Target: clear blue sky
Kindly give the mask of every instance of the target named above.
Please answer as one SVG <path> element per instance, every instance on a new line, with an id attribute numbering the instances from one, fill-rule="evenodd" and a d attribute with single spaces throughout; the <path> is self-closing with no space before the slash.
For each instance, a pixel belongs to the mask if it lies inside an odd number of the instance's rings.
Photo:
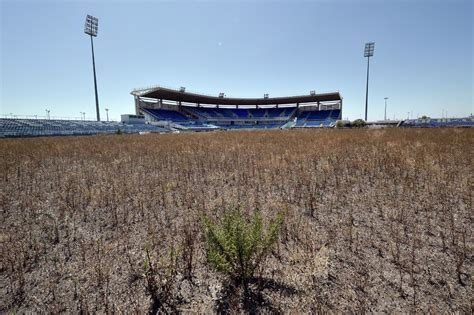
<path id="1" fill-rule="evenodd" d="M 450 116 L 466 116 L 473 112 L 473 5 L 471 0 L 439 1 L 430 0 L 412 1 L 278 1 L 213 2 L 101 1 L 0 1 L 1 17 L 1 114 L 43 115 L 47 107 L 53 116 L 77 117 L 82 110 L 93 119 L 95 111 L 90 45 L 89 38 L 83 32 L 85 15 L 90 14 L 99 17 L 99 31 L 95 46 L 100 104 L 103 118 L 107 107 L 112 118 L 119 119 L 121 113 L 132 113 L 134 109 L 130 91 L 134 88 L 157 84 L 175 88 L 185 86 L 188 90 L 216 95 L 224 91 L 228 97 L 261 97 L 265 93 L 275 96 L 306 94 L 311 90 L 322 92 L 340 91 L 344 99 L 344 116 L 353 119 L 364 117 L 366 60 L 363 56 L 364 42 L 375 41 L 375 55 L 371 60 L 369 110 L 369 120 L 383 118 L 384 97 L 388 96 L 388 117 L 407 118 L 407 112 L 439 118 L 444 108 Z"/>

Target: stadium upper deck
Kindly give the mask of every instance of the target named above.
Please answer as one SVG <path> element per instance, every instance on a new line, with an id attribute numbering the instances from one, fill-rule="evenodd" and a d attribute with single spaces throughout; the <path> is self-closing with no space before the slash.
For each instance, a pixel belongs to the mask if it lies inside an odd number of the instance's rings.
<path id="1" fill-rule="evenodd" d="M 325 93 L 321 94 L 311 93 L 307 95 L 280 97 L 272 97 L 256 98 L 231 98 L 225 97 L 222 92 L 219 96 L 213 96 L 209 95 L 186 92 L 184 88 L 177 90 L 158 86 L 144 89 L 134 89 L 131 93 L 136 99 L 140 99 L 144 98 L 165 101 L 172 101 L 182 105 L 213 105 L 217 107 L 224 105 L 237 107 L 242 106 L 252 106 L 256 107 L 268 105 L 268 106 L 291 105 L 297 106 L 305 104 L 331 103 L 332 104 L 336 103 L 342 105 L 342 98 L 339 92 Z"/>

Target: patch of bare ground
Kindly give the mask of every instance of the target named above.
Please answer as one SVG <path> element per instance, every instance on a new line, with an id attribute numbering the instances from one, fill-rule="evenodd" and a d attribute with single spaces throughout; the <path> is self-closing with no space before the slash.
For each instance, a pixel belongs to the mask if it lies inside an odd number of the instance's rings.
<path id="1" fill-rule="evenodd" d="M 473 292 L 473 173 L 474 129 L 391 129 L 387 130 L 314 130 L 227 132 L 171 135 L 110 136 L 21 139 L 0 140 L 0 201 L 1 219 L 0 246 L 0 312 L 163 312 L 307 312 L 324 311 L 347 312 L 473 312 Z M 201 216 L 222 217 L 222 209 L 238 204 L 249 213 L 260 208 L 266 222 L 278 211 L 285 211 L 285 219 L 277 246 L 245 292 L 228 284 L 223 276 L 212 271 L 206 262 L 206 245 L 201 222 Z"/>

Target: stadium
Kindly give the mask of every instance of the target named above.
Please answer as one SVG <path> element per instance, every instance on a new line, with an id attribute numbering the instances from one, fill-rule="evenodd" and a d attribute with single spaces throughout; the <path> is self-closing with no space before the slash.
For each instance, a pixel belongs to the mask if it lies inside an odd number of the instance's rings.
<path id="1" fill-rule="evenodd" d="M 162 126 L 170 126 L 179 130 L 241 129 L 256 128 L 272 129 L 279 128 L 306 127 L 333 127 L 337 120 L 341 119 L 342 105 L 342 98 L 339 92 L 320 94 L 311 91 L 308 95 L 281 97 L 269 97 L 267 93 L 261 98 L 226 98 L 223 92 L 217 96 L 213 96 L 186 92 L 184 86 L 178 90 L 160 87 L 145 89 L 138 89 L 131 92 L 135 99 L 135 110 L 137 115 L 142 115 L 147 123 L 162 123 Z"/>

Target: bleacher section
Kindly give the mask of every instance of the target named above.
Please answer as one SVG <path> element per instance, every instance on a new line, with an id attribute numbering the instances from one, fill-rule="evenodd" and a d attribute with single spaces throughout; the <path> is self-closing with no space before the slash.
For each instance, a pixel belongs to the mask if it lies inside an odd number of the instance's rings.
<path id="1" fill-rule="evenodd" d="M 169 132 L 169 129 L 162 128 L 147 124 L 126 124 L 119 122 L 86 121 L 76 120 L 56 120 L 34 119 L 14 119 L 0 118 L 0 137 L 23 137 L 46 136 L 82 135 L 110 134 L 117 133 L 118 129 L 123 133 L 127 134 L 144 132 Z"/>
<path id="2" fill-rule="evenodd" d="M 296 109 L 294 108 L 278 108 L 256 109 L 240 109 L 218 108 L 194 107 L 183 107 L 183 109 L 193 115 L 198 117 L 202 119 L 211 120 L 236 119 L 256 119 L 260 118 L 277 119 L 288 119 L 292 116 Z"/>
<path id="3" fill-rule="evenodd" d="M 218 124 L 219 127 L 225 129 L 277 129 L 286 123 L 267 123 L 255 124 L 247 123 L 245 124 Z"/>
<path id="4" fill-rule="evenodd" d="M 401 127 L 474 127 L 474 117 L 468 117 L 466 118 L 457 118 L 425 119 L 414 119 L 402 121 L 400 124 Z"/>
<path id="5" fill-rule="evenodd" d="M 322 111 L 303 111 L 298 114 L 296 123 L 294 127 L 330 127 L 334 126 L 337 120 L 340 119 L 340 110 L 326 110 Z"/>
<path id="6" fill-rule="evenodd" d="M 157 120 L 159 121 L 161 120 L 166 121 L 181 122 L 185 122 L 190 120 L 189 118 L 182 114 L 177 111 L 172 110 L 158 109 L 150 109 L 142 108 L 142 110 L 151 115 Z"/>
<path id="7" fill-rule="evenodd" d="M 297 107 L 269 108 L 246 108 L 248 109 L 199 107 L 181 106 L 180 111 L 169 109 L 158 109 L 140 108 L 149 120 L 158 121 L 167 121 L 173 123 L 175 128 L 180 129 L 202 129 L 200 130 L 213 129 L 219 127 L 223 129 L 244 129 L 282 128 L 284 125 L 286 128 L 301 127 L 332 127 L 340 117 L 341 110 L 305 111 L 298 112 Z M 296 123 L 293 123 L 294 116 L 298 117 Z"/>

